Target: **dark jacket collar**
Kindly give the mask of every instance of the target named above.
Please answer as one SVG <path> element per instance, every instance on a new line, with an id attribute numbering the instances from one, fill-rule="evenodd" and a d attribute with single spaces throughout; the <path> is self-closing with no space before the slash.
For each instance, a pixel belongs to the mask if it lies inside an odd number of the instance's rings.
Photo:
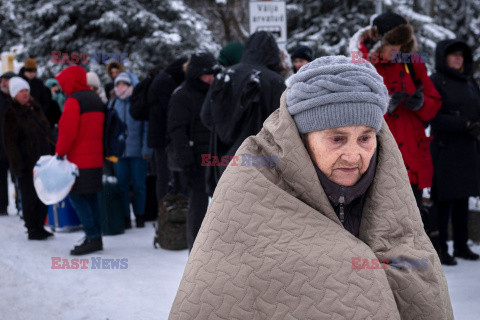
<path id="1" fill-rule="evenodd" d="M 374 155 L 373 155 L 367 170 L 357 183 L 353 186 L 347 187 L 338 185 L 327 178 L 315 164 L 314 165 L 316 171 L 321 184 L 329 200 L 334 206 L 338 205 L 340 196 L 343 195 L 345 198 L 345 204 L 348 205 L 349 203 L 365 194 L 373 181 L 375 175 L 377 160 L 377 151 L 375 151 Z"/>

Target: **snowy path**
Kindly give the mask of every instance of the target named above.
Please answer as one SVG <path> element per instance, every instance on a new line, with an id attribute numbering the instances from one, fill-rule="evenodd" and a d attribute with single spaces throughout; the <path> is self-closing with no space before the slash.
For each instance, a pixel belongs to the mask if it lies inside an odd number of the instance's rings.
<path id="1" fill-rule="evenodd" d="M 104 251 L 99 255 L 92 254 L 84 258 L 98 257 L 118 259 L 128 258 L 128 269 L 93 270 L 90 261 L 86 270 L 51 269 L 52 263 L 51 257 L 72 258 L 69 254 L 71 247 L 83 236 L 83 232 L 65 233 L 56 233 L 54 239 L 42 242 L 27 241 L 23 226 L 18 216 L 0 217 L 0 308 L 3 314 L 0 319 L 106 319 L 112 320 L 123 319 L 166 319 L 180 281 L 187 258 L 186 250 L 176 252 L 159 249 L 154 250 L 152 246 L 154 231 L 152 223 L 147 223 L 146 229 L 133 229 L 122 235 L 104 237 Z M 480 262 L 459 261 L 459 266 L 445 268 L 456 320 L 478 320 L 480 316 Z M 480 254 L 480 246 L 473 249 Z"/>
<path id="2" fill-rule="evenodd" d="M 18 216 L 0 217 L 0 301 L 1 319 L 130 319 L 166 319 L 177 290 L 187 259 L 187 250 L 175 252 L 152 248 L 154 230 L 151 222 L 147 224 L 145 229 L 133 229 L 122 235 L 104 237 L 104 252 L 88 255 L 80 258 L 100 257 L 107 259 L 128 259 L 128 269 L 92 269 L 91 260 L 87 265 L 89 269 L 52 269 L 52 257 L 71 258 L 69 251 L 83 236 L 83 232 L 65 233 L 56 233 L 54 239 L 45 241 L 28 241 L 21 221 Z"/>

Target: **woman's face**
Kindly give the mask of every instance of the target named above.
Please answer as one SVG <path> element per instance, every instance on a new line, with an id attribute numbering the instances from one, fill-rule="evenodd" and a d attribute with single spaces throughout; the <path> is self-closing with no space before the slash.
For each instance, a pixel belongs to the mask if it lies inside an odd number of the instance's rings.
<path id="1" fill-rule="evenodd" d="M 382 49 L 382 60 L 388 60 L 388 61 L 392 60 L 393 52 L 396 56 L 401 49 L 401 45 L 384 45 Z"/>
<path id="2" fill-rule="evenodd" d="M 297 71 L 303 66 L 309 63 L 307 60 L 300 58 L 295 58 L 293 62 L 295 70 Z"/>
<path id="3" fill-rule="evenodd" d="M 306 147 L 312 160 L 327 178 L 331 181 L 342 186 L 352 186 L 356 184 L 369 167 L 370 161 L 375 152 L 377 146 L 376 131 L 374 128 L 365 126 L 350 126 L 323 130 L 309 133 L 306 137 Z"/>
<path id="4" fill-rule="evenodd" d="M 451 53 L 446 56 L 446 62 L 448 67 L 456 70 L 459 71 L 462 69 L 464 60 L 462 51 L 456 51 Z"/>
<path id="5" fill-rule="evenodd" d="M 122 81 L 119 81 L 116 86 L 117 90 L 122 91 L 126 90 L 129 86 L 128 84 Z"/>
<path id="6" fill-rule="evenodd" d="M 112 79 L 115 79 L 118 75 L 120 73 L 118 68 L 111 68 L 111 75 Z"/>
<path id="7" fill-rule="evenodd" d="M 18 103 L 22 105 L 26 105 L 28 102 L 30 98 L 30 94 L 29 90 L 25 89 L 24 89 L 17 93 L 15 99 Z"/>

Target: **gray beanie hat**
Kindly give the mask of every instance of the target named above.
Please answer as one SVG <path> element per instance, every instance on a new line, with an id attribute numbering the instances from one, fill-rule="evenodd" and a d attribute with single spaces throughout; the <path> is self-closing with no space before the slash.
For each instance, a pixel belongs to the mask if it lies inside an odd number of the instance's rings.
<path id="1" fill-rule="evenodd" d="M 384 113 L 386 112 L 389 98 L 388 91 L 383 82 L 383 78 L 378 74 L 374 66 L 368 62 L 353 62 L 351 58 L 343 56 L 329 56 L 319 58 L 304 66 L 288 80 L 288 87 L 286 95 L 287 109 L 292 116 L 301 134 L 325 129 L 356 125 L 372 126 L 378 132 L 381 127 Z"/>
<path id="2" fill-rule="evenodd" d="M 127 72 L 122 72 L 115 78 L 114 83 L 115 86 L 121 81 L 126 83 L 130 85 L 132 84 L 132 81 L 130 77 Z"/>

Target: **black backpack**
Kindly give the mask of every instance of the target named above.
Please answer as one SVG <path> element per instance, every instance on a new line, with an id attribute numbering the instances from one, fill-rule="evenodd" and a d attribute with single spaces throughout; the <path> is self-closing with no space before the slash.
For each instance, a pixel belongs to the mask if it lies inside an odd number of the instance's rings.
<path id="1" fill-rule="evenodd" d="M 162 200 L 159 209 L 159 213 L 156 228 L 156 233 L 154 239 L 154 247 L 157 248 L 159 246 L 164 249 L 171 250 L 179 250 L 188 249 L 186 231 L 186 218 L 188 210 L 188 198 L 184 195 L 180 193 L 168 193 Z"/>
<path id="2" fill-rule="evenodd" d="M 149 114 L 148 95 L 148 91 L 155 75 L 149 74 L 146 78 L 138 83 L 134 88 L 132 95 L 130 99 L 131 103 L 130 110 L 130 114 L 135 120 L 142 121 L 149 121 Z"/>
<path id="3" fill-rule="evenodd" d="M 262 89 L 260 80 L 261 71 L 253 69 L 239 77 L 235 77 L 236 70 L 231 69 L 227 69 L 218 75 L 212 85 L 210 99 L 212 116 L 217 136 L 220 137 L 223 143 L 230 144 L 234 142 L 237 138 L 237 133 L 242 130 L 239 128 L 244 125 L 244 121 L 250 113 L 254 112 L 260 107 Z M 234 76 L 237 83 L 233 83 Z"/>

